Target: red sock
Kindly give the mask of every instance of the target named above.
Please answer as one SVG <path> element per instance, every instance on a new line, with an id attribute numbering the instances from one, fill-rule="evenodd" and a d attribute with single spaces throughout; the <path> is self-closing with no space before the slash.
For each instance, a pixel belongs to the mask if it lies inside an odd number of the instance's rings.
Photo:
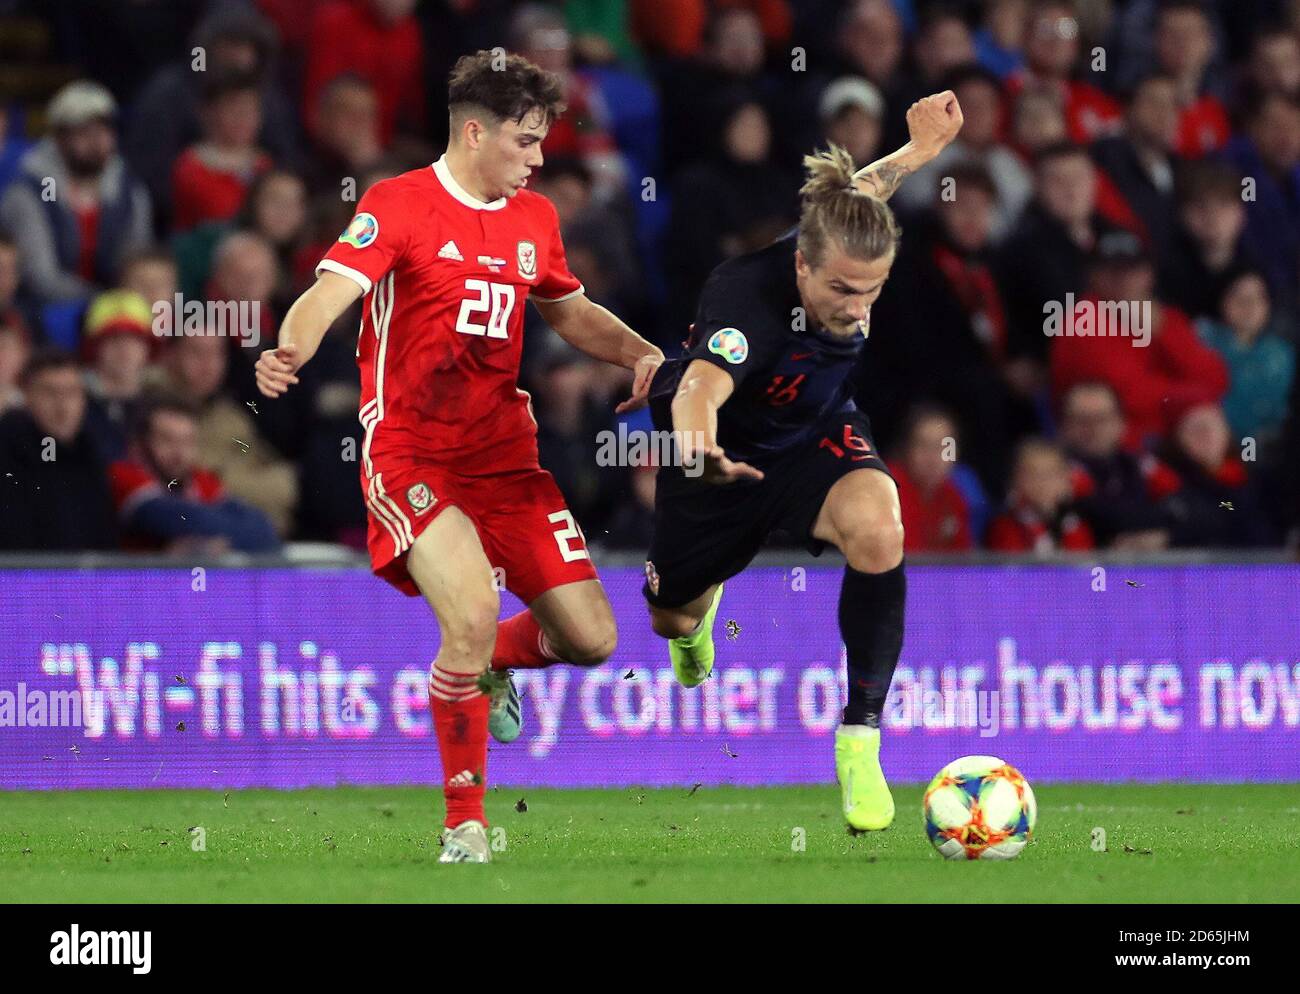
<path id="1" fill-rule="evenodd" d="M 446 828 L 453 828 L 466 821 L 475 820 L 487 824 L 483 807 L 486 786 L 487 730 L 490 701 L 478 688 L 476 675 L 448 673 L 435 664 L 430 673 L 430 708 L 438 741 L 444 776 L 444 794 L 446 801 Z"/>
<path id="2" fill-rule="evenodd" d="M 498 624 L 497 636 L 491 666 L 494 670 L 543 668 L 562 661 L 553 649 L 541 628 L 528 610 L 524 611 Z"/>

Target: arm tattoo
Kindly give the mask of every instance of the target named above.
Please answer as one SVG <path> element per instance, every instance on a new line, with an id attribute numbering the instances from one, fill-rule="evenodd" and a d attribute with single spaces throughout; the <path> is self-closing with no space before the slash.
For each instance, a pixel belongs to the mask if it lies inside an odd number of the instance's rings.
<path id="1" fill-rule="evenodd" d="M 881 200 L 888 200 L 898 188 L 902 180 L 911 170 L 901 165 L 889 164 L 880 166 L 858 177 L 870 186 L 870 192 Z"/>

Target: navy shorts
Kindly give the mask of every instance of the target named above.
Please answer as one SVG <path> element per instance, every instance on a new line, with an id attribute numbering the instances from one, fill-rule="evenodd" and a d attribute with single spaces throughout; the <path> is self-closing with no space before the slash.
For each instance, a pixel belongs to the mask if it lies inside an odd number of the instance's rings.
<path id="1" fill-rule="evenodd" d="M 643 594 L 651 605 L 667 608 L 688 604 L 714 585 L 743 571 L 773 532 L 785 532 L 818 556 L 826 545 L 811 534 L 829 490 L 841 477 L 864 467 L 889 472 L 872 439 L 869 420 L 860 410 L 833 415 L 804 441 L 776 455 L 752 463 L 765 474 L 764 479 L 716 486 L 685 476 L 680 467 L 662 466 L 657 475 L 654 527 Z"/>

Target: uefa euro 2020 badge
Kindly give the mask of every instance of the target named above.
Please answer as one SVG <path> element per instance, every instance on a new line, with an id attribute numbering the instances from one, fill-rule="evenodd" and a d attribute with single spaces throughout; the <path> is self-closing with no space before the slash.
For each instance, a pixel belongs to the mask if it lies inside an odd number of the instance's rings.
<path id="1" fill-rule="evenodd" d="M 738 328 L 728 327 L 719 330 L 713 334 L 708 343 L 709 352 L 719 355 L 730 364 L 742 364 L 748 356 L 749 348 L 746 336 Z"/>
<path id="2" fill-rule="evenodd" d="M 406 494 L 408 502 L 418 517 L 432 508 L 437 502 L 427 485 L 421 482 L 409 487 Z"/>
<path id="3" fill-rule="evenodd" d="M 356 215 L 345 230 L 339 237 L 338 241 L 362 249 L 373 243 L 377 237 L 380 225 L 374 215 L 367 212 L 363 212 Z"/>

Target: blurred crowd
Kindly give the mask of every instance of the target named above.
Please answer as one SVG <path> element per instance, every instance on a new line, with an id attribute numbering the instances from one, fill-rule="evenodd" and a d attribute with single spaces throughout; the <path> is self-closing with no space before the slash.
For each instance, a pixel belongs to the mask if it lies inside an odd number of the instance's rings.
<path id="1" fill-rule="evenodd" d="M 205 333 L 204 320 L 159 335 L 156 315 L 182 302 L 253 307 L 256 337 L 264 345 L 371 183 L 433 161 L 446 146 L 446 73 L 459 54 L 501 45 L 562 76 L 569 110 L 543 143 L 546 164 L 533 187 L 556 203 L 571 268 L 592 296 L 671 353 L 681 346 L 706 274 L 726 258 L 761 247 L 796 221 L 802 155 L 833 140 L 864 166 L 907 141 L 905 111 L 917 97 L 952 88 L 966 115 L 960 138 L 894 195 L 904 240 L 873 317 L 857 394 L 899 482 L 908 551 L 1234 548 L 1300 546 L 1300 400 L 1294 365 L 1300 265 L 1300 1 L 1286 0 L 576 0 L 549 4 L 478 0 L 0 0 L 0 509 L 0 549 L 270 550 L 289 540 L 364 545 L 354 354 L 360 310 L 338 321 L 290 394 L 272 403 L 254 391 L 252 340 Z M 541 453 L 593 545 L 645 549 L 654 499 L 654 467 L 599 466 L 595 455 L 602 430 L 651 428 L 646 413 L 614 417 L 630 377 L 573 352 L 530 309 L 522 380 L 535 401 Z M 1125 324 L 1142 314 L 1143 341 Z"/>

